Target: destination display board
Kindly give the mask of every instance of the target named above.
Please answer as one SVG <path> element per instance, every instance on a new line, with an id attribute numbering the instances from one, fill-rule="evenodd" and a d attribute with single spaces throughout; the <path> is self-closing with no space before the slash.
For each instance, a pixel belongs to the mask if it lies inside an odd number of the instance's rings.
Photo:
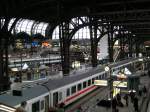
<path id="1" fill-rule="evenodd" d="M 94 85 L 103 86 L 108 86 L 108 84 L 107 80 L 94 80 Z"/>
<path id="2" fill-rule="evenodd" d="M 127 82 L 125 81 L 113 81 L 113 87 L 127 87 Z"/>

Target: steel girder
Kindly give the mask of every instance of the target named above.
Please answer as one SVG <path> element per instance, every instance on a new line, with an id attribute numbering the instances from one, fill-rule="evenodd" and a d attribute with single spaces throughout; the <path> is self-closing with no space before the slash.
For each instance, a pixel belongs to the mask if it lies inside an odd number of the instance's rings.
<path id="1" fill-rule="evenodd" d="M 0 33 L 0 61 L 1 59 L 0 68 L 0 91 L 4 91 L 9 89 L 10 88 L 10 84 L 8 70 L 8 46 L 10 43 L 9 44 L 11 37 L 12 37 L 11 32 L 16 23 L 17 23 L 18 19 L 16 19 L 10 28 L 8 32 L 8 25 L 11 18 L 7 17 L 9 18 L 2 18 L 5 19 L 4 24 L 3 22 L 3 26 L 1 26 Z"/>

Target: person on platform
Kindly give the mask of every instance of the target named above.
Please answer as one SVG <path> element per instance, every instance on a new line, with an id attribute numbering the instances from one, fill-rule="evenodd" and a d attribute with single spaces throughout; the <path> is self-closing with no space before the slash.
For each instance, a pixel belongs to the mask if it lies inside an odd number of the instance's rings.
<path id="1" fill-rule="evenodd" d="M 15 112 L 27 112 L 26 109 L 25 109 L 27 104 L 25 100 L 24 102 L 22 102 L 20 107 L 17 108 Z"/>
<path id="2" fill-rule="evenodd" d="M 81 106 L 79 106 L 76 112 L 82 112 L 82 110 Z"/>
<path id="3" fill-rule="evenodd" d="M 150 78 L 150 70 L 148 70 L 148 75 Z"/>
<path id="4" fill-rule="evenodd" d="M 64 108 L 65 104 L 63 103 L 59 104 L 58 107 L 57 112 L 65 112 L 65 108 L 64 110 L 65 106 Z"/>
<path id="5" fill-rule="evenodd" d="M 48 111 L 49 112 L 56 112 L 56 109 L 52 107 L 50 107 Z"/>
<path id="6" fill-rule="evenodd" d="M 117 108 L 116 109 L 117 105 L 117 101 L 115 97 L 113 100 L 112 98 L 112 105 L 111 103 L 112 107 L 112 112 L 116 112 Z"/>
<path id="7" fill-rule="evenodd" d="M 131 100 L 132 104 L 134 101 L 135 94 L 132 89 L 130 93 Z"/>
<path id="8" fill-rule="evenodd" d="M 145 86 L 143 88 L 144 97 L 146 97 L 147 90 Z"/>
<path id="9" fill-rule="evenodd" d="M 134 98 L 134 100 L 133 104 L 135 112 L 138 112 L 138 99 L 136 95 Z"/>
<path id="10" fill-rule="evenodd" d="M 126 102 L 126 106 L 128 106 L 128 94 L 125 94 L 124 98 Z"/>

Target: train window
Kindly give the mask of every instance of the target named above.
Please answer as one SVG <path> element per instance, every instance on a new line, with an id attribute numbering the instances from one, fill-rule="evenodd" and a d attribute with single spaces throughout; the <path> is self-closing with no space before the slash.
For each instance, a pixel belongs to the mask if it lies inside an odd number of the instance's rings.
<path id="1" fill-rule="evenodd" d="M 58 92 L 55 92 L 53 95 L 53 105 L 56 105 L 58 102 Z"/>
<path id="2" fill-rule="evenodd" d="M 104 79 L 104 74 L 102 74 L 101 77 L 101 79 Z"/>
<path id="3" fill-rule="evenodd" d="M 94 82 L 95 78 L 92 78 L 92 84 L 94 84 Z"/>
<path id="4" fill-rule="evenodd" d="M 78 84 L 77 89 L 78 87 L 78 91 L 80 91 L 82 89 L 82 85 L 80 84 Z"/>
<path id="5" fill-rule="evenodd" d="M 103 76 L 105 80 L 106 77 L 106 74 L 102 74 L 105 76 Z"/>
<path id="6" fill-rule="evenodd" d="M 83 82 L 83 88 L 86 88 L 87 84 L 86 86 L 86 82 L 87 81 Z"/>
<path id="7" fill-rule="evenodd" d="M 71 88 L 71 92 L 72 94 L 76 92 L 76 86 L 74 86 Z"/>
<path id="8" fill-rule="evenodd" d="M 32 104 L 32 112 L 39 112 L 40 110 L 39 106 L 40 108 L 39 104 L 41 103 L 39 101 Z"/>
<path id="9" fill-rule="evenodd" d="M 104 79 L 106 79 L 106 74 L 104 74 Z"/>
<path id="10" fill-rule="evenodd" d="M 70 88 L 68 88 L 67 91 L 67 96 L 70 96 Z"/>
<path id="11" fill-rule="evenodd" d="M 62 99 L 62 92 L 59 92 L 59 101 L 63 100 Z"/>
<path id="12" fill-rule="evenodd" d="M 45 110 L 48 110 L 49 106 L 49 102 L 50 104 L 49 99 L 49 95 L 48 95 L 46 96 L 45 97 Z"/>
<path id="13" fill-rule="evenodd" d="M 41 110 L 45 109 L 44 108 L 44 100 L 42 100 L 41 103 Z"/>
<path id="14" fill-rule="evenodd" d="M 88 86 L 92 85 L 91 84 L 91 80 L 88 80 Z"/>
<path id="15" fill-rule="evenodd" d="M 98 76 L 97 75 L 96 80 L 98 80 Z"/>
<path id="16" fill-rule="evenodd" d="M 101 79 L 101 75 L 99 75 L 99 79 Z"/>

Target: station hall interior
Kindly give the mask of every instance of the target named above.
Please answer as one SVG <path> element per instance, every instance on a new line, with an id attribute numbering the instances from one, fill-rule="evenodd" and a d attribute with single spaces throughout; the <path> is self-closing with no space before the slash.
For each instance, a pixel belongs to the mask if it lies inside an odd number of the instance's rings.
<path id="1" fill-rule="evenodd" d="M 150 45 L 150 0 L 94 0 L 90 1 L 84 0 L 1 0 L 0 3 L 0 112 L 82 112 L 150 112 Z M 18 107 L 22 109 L 22 111 L 17 111 Z"/>

